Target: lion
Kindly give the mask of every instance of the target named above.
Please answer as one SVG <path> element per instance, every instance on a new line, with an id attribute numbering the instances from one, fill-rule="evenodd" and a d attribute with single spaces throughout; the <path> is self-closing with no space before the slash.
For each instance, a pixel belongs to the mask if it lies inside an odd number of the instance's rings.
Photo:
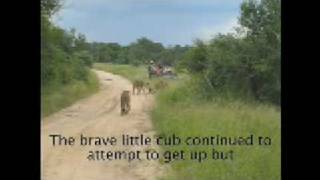
<path id="1" fill-rule="evenodd" d="M 131 109 L 130 102 L 130 91 L 126 90 L 124 90 L 121 95 L 121 115 L 127 114 L 130 110 Z"/>
<path id="2" fill-rule="evenodd" d="M 159 90 L 164 89 L 168 87 L 168 83 L 162 80 L 158 81 L 155 85 L 155 89 Z"/>
<path id="3" fill-rule="evenodd" d="M 144 86 L 145 90 L 147 90 L 147 93 L 150 94 L 154 94 L 154 92 L 155 92 L 153 88 L 149 82 L 146 82 Z"/>
<path id="4" fill-rule="evenodd" d="M 133 83 L 133 91 L 132 91 L 134 96 L 135 92 L 136 89 L 137 91 L 137 95 L 138 95 L 143 91 L 145 94 L 145 88 L 144 87 L 145 85 L 143 81 L 141 80 L 135 80 Z"/>

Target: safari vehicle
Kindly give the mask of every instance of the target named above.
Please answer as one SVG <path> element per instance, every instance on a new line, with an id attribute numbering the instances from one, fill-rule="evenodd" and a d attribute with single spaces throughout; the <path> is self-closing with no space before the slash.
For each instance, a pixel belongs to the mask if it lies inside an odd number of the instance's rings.
<path id="1" fill-rule="evenodd" d="M 166 66 L 164 66 L 160 64 L 154 65 L 152 60 L 151 62 L 148 69 L 149 74 L 149 78 L 152 78 L 153 76 L 157 77 L 161 77 L 174 78 L 177 76 L 172 69 L 172 67 Z"/>

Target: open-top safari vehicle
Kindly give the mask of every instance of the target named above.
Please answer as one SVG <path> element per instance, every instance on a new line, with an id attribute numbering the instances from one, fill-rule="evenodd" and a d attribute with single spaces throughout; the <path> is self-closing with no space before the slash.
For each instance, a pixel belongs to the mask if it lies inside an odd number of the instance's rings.
<path id="1" fill-rule="evenodd" d="M 148 68 L 149 78 L 156 77 L 160 77 L 175 78 L 177 76 L 172 69 L 172 67 L 166 66 L 164 66 L 160 64 L 154 65 L 153 61 L 151 61 L 149 66 Z"/>

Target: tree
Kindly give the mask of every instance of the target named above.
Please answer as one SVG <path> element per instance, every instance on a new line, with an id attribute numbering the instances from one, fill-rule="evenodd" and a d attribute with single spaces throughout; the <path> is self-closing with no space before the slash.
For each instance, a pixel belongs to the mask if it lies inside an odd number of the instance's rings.
<path id="1" fill-rule="evenodd" d="M 260 1 L 250 0 L 244 2 L 241 6 L 241 11 L 240 24 L 248 30 L 246 41 L 250 44 L 252 49 L 256 51 L 250 54 L 251 56 L 252 62 L 248 68 L 250 75 L 251 90 L 257 99 L 267 99 L 271 97 L 273 101 L 279 103 L 280 101 L 280 58 L 281 46 L 280 41 L 281 37 L 280 22 L 280 15 L 281 5 L 280 0 L 262 0 Z"/>
<path id="2" fill-rule="evenodd" d="M 162 51 L 164 51 L 164 48 L 161 43 L 156 43 L 144 37 L 140 38 L 135 42 L 129 45 L 128 50 L 128 55 L 129 63 L 136 64 L 142 64 L 152 59 L 156 61 L 159 57 Z"/>
<path id="3" fill-rule="evenodd" d="M 42 0 L 41 3 L 41 82 L 42 90 L 44 91 L 50 87 L 55 87 L 60 86 L 71 83 L 73 80 L 83 81 L 87 80 L 88 72 L 88 67 L 90 67 L 92 62 L 92 58 L 88 51 L 88 44 L 84 35 L 80 34 L 76 37 L 75 30 L 73 29 L 69 32 L 55 25 L 50 21 L 50 17 L 61 8 L 61 1 L 57 0 Z"/>
<path id="4" fill-rule="evenodd" d="M 200 73 L 204 71 L 207 67 L 208 63 L 208 56 L 206 46 L 201 40 L 196 40 L 195 43 L 195 47 L 191 49 L 185 54 L 184 61 L 180 62 L 192 73 Z"/>
<path id="5" fill-rule="evenodd" d="M 228 91 L 232 92 L 236 94 L 240 92 L 244 95 L 250 93 L 257 100 L 273 102 L 279 104 L 280 102 L 280 23 L 280 0 L 245 0 L 241 6 L 241 15 L 239 19 L 241 27 L 238 28 L 237 34 L 228 34 L 224 35 L 220 34 L 215 37 L 206 45 L 200 41 L 196 41 L 194 47 L 186 53 L 181 63 L 189 72 L 198 77 L 200 89 L 206 89 L 202 92 L 207 98 L 210 93 L 219 91 L 223 92 Z"/>
<path id="6" fill-rule="evenodd" d="M 48 16 L 49 18 L 58 11 L 59 11 L 62 6 L 62 4 L 61 0 L 41 0 L 41 14 L 45 16 Z"/>

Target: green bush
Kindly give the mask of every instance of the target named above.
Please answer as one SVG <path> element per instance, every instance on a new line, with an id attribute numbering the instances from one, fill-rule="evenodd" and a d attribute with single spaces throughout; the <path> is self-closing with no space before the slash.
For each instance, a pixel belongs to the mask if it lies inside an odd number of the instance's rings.
<path id="1" fill-rule="evenodd" d="M 42 0 L 41 3 L 41 85 L 42 115 L 45 116 L 60 109 L 69 105 L 76 100 L 90 94 L 90 92 L 95 92 L 98 83 L 96 78 L 90 73 L 89 69 L 92 64 L 92 57 L 89 53 L 88 48 L 88 43 L 87 43 L 84 35 L 80 34 L 76 35 L 74 29 L 67 31 L 55 25 L 51 22 L 51 16 L 61 8 L 61 0 L 56 0 L 52 1 Z"/>
<path id="2" fill-rule="evenodd" d="M 280 0 L 265 0 L 257 1 L 253 0 L 243 1 L 241 7 L 240 26 L 238 29 L 246 30 L 244 35 L 241 30 L 234 34 L 218 35 L 209 42 L 205 44 L 199 40 L 196 41 L 194 47 L 189 50 L 185 55 L 179 65 L 185 68 L 194 75 L 197 80 L 194 85 L 199 86 L 198 91 L 205 98 L 211 98 L 217 95 L 221 96 L 221 92 L 225 96 L 248 98 L 253 98 L 258 101 L 269 102 L 280 105 L 280 94 L 281 90 L 280 73 L 281 58 L 280 53 Z"/>
<path id="3" fill-rule="evenodd" d="M 81 81 L 77 80 L 67 84 L 68 85 L 57 85 L 51 84 L 50 86 L 46 86 L 41 89 L 41 117 L 45 117 L 66 107 L 70 105 L 76 101 L 80 99 L 88 96 L 98 91 L 99 87 L 99 83 L 98 79 L 94 73 L 90 72 L 87 77 L 87 81 Z"/>

